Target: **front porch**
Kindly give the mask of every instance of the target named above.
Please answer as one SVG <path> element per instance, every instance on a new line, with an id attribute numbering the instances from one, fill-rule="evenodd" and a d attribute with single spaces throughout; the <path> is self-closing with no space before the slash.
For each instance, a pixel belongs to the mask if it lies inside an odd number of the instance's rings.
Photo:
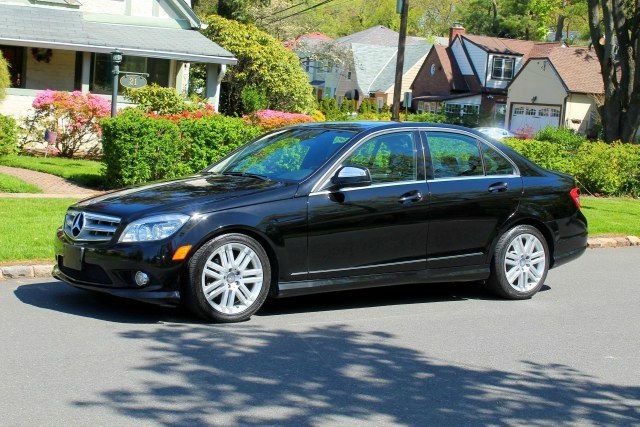
<path id="1" fill-rule="evenodd" d="M 233 55 L 205 37 L 196 30 L 177 28 L 165 28 L 142 25 L 125 25 L 88 20 L 82 13 L 75 11 L 0 5 L 0 12 L 5 12 L 13 19 L 5 26 L 0 27 L 0 49 L 10 65 L 11 84 L 7 96 L 0 104 L 0 113 L 18 118 L 29 114 L 32 102 L 38 92 L 47 89 L 63 91 L 74 91 L 89 92 L 109 97 L 112 91 L 111 52 L 118 48 L 124 56 L 120 69 L 124 71 L 149 73 L 147 82 L 174 88 L 179 92 L 186 94 L 189 86 L 189 69 L 191 63 L 202 63 L 207 65 L 206 91 L 203 95 L 217 110 L 219 99 L 220 82 L 227 66 L 237 63 Z M 119 106 L 126 106 L 125 100 L 120 96 Z"/>

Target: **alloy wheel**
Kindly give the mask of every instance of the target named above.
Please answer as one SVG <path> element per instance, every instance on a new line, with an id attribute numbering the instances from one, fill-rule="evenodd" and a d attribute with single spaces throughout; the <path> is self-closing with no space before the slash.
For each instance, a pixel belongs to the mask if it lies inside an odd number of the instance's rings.
<path id="1" fill-rule="evenodd" d="M 213 309 L 223 314 L 239 314 L 245 311 L 254 304 L 259 295 L 263 285 L 263 269 L 260 259 L 254 250 L 242 243 L 227 243 L 215 250 L 208 258 L 202 273 L 201 283 L 204 296 Z"/>
<path id="2" fill-rule="evenodd" d="M 517 235 L 510 243 L 507 248 L 504 261 L 504 271 L 508 282 L 512 288 L 519 292 L 528 292 L 535 288 L 540 282 L 544 274 L 546 265 L 546 256 L 544 247 L 541 241 L 535 235 L 526 233 Z"/>

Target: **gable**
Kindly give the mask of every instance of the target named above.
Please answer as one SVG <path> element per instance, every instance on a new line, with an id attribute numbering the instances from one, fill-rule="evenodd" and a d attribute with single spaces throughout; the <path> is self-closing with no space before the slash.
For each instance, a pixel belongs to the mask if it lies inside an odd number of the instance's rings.
<path id="1" fill-rule="evenodd" d="M 451 73 L 450 64 L 443 64 L 435 46 L 429 51 L 412 84 L 412 90 L 413 96 L 430 95 L 444 95 L 450 93 L 452 75 Z M 434 74 L 430 73 L 433 68 Z"/>
<path id="2" fill-rule="evenodd" d="M 189 5 L 182 0 L 82 0 L 79 10 L 85 14 L 86 19 L 101 22 L 137 25 L 146 25 L 171 26 L 185 28 L 200 28 L 201 23 Z"/>
<path id="3" fill-rule="evenodd" d="M 473 69 L 468 59 L 460 38 L 461 37 L 456 37 L 456 38 L 450 47 L 460 71 L 464 75 L 474 75 Z"/>
<path id="4" fill-rule="evenodd" d="M 527 62 L 511 83 L 508 89 L 508 95 L 511 102 L 531 102 L 535 96 L 535 103 L 544 104 L 557 104 L 563 101 L 568 92 L 561 79 L 550 61 L 546 59 L 532 59 Z"/>

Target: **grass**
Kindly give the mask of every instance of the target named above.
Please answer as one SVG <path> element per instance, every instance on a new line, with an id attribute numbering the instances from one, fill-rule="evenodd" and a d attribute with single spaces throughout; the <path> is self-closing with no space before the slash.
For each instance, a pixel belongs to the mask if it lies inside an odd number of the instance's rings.
<path id="1" fill-rule="evenodd" d="M 0 173 L 0 192 L 11 193 L 41 193 L 42 191 L 40 188 L 32 184 L 30 184 L 10 175 Z"/>
<path id="2" fill-rule="evenodd" d="M 44 260 L 53 264 L 53 243 L 56 229 L 61 225 L 68 206 L 76 202 L 76 199 L 57 199 L 23 198 L 18 199 L 0 198 L 0 234 L 2 242 L 0 246 L 0 263 L 28 260 Z"/>
<path id="3" fill-rule="evenodd" d="M 591 236 L 600 235 L 631 235 L 640 236 L 640 199 L 626 198 L 603 198 L 587 197 L 581 196 L 582 211 L 587 218 L 589 225 L 589 232 Z"/>
<path id="4" fill-rule="evenodd" d="M 6 156 L 0 156 L 0 165 L 22 168 L 51 174 L 68 179 L 82 186 L 98 189 L 104 187 L 103 168 L 103 164 L 97 161 L 54 157 L 40 157 L 20 155 L 8 155 Z"/>
<path id="5" fill-rule="evenodd" d="M 67 207 L 77 201 L 73 199 L 52 199 L 24 198 L 18 199 L 0 198 L 0 235 L 2 239 L 0 246 L 0 263 L 12 262 L 28 260 L 45 260 L 52 263 L 53 251 L 52 247 L 55 231 L 62 223 Z M 622 198 L 604 198 L 582 197 L 582 209 L 589 222 L 590 235 L 633 235 L 640 236 L 640 199 Z"/>

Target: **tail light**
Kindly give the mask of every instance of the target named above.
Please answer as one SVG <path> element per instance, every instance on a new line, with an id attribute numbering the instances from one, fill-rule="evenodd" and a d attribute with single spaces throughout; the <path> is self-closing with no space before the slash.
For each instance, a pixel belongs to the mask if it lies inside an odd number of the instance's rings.
<path id="1" fill-rule="evenodd" d="M 581 208 L 580 197 L 580 192 L 579 188 L 575 187 L 576 188 L 571 189 L 569 195 L 570 193 L 570 196 L 577 208 L 579 209 Z"/>

